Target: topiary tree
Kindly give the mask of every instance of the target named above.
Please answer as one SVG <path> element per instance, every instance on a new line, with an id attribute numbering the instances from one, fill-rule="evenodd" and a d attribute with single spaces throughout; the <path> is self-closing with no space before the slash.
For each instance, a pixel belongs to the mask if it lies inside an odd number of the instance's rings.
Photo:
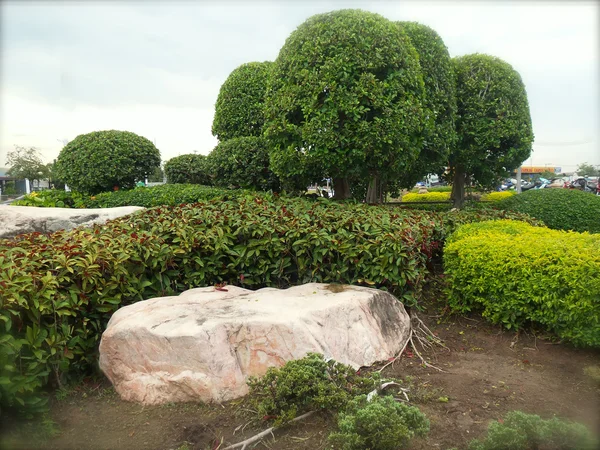
<path id="1" fill-rule="evenodd" d="M 221 87 L 215 107 L 215 114 L 212 127 L 212 134 L 222 141 L 238 137 L 261 136 L 264 122 L 263 106 L 269 72 L 272 66 L 272 62 L 254 62 L 243 64 L 233 71 Z"/>
<path id="2" fill-rule="evenodd" d="M 377 14 L 358 10 L 341 10 L 310 17 L 288 37 L 275 62 L 265 101 L 265 134 L 271 146 L 271 167 L 283 180 L 294 179 L 296 184 L 307 185 L 327 177 L 333 177 L 336 199 L 349 197 L 349 180 L 359 178 L 370 182 L 370 190 L 408 170 L 419 155 L 423 139 L 425 90 L 417 53 L 404 32 L 394 23 Z M 381 195 L 374 194 L 370 198 L 381 200 Z"/>
<path id="3" fill-rule="evenodd" d="M 84 193 L 94 194 L 106 191 L 111 191 L 115 187 L 128 189 L 133 188 L 137 180 L 141 180 L 160 166 L 160 152 L 150 140 L 131 132 L 112 130 L 108 130 L 79 135 L 62 149 L 56 161 L 56 168 L 58 177 L 65 182 L 71 189 Z"/>
<path id="4" fill-rule="evenodd" d="M 258 137 L 238 137 L 219 143 L 208 156 L 207 164 L 215 186 L 251 189 L 266 191 L 270 190 L 279 191 L 280 187 L 279 178 L 269 169 L 269 153 L 264 138 Z"/>
<path id="5" fill-rule="evenodd" d="M 519 74 L 511 65 L 498 58 L 483 54 L 473 54 L 452 59 L 457 79 L 457 119 L 456 124 L 458 139 L 457 145 L 450 155 L 450 175 L 453 180 L 452 198 L 455 207 L 463 207 L 465 195 L 465 182 L 470 181 L 485 187 L 493 187 L 502 177 L 506 177 L 530 155 L 534 139 L 526 90 Z"/>
<path id="6" fill-rule="evenodd" d="M 212 185 L 212 178 L 209 170 L 207 166 L 207 159 L 206 155 L 196 154 L 185 154 L 169 159 L 164 166 L 164 170 L 168 183 L 195 184 Z"/>
<path id="7" fill-rule="evenodd" d="M 411 187 L 424 176 L 430 173 L 443 174 L 446 168 L 450 151 L 455 146 L 457 138 L 455 125 L 456 115 L 456 83 L 452 61 L 447 48 L 438 33 L 429 27 L 415 22 L 398 22 L 400 26 L 408 36 L 419 55 L 419 61 L 425 85 L 426 97 L 424 105 L 427 109 L 428 119 L 426 123 L 424 144 L 418 159 L 410 170 L 403 175 L 400 181 L 402 187 Z"/>

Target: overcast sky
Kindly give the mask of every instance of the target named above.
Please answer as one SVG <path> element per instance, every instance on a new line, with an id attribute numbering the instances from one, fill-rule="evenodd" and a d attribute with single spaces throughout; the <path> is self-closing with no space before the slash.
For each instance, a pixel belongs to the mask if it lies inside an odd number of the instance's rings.
<path id="1" fill-rule="evenodd" d="M 596 2 L 428 2 L 405 1 L 355 2 L 337 0 L 316 2 L 294 1 L 267 2 L 263 1 L 105 2 L 33 2 L 25 0 L 17 2 L 1 1 L 0 132 L 0 166 L 5 165 L 7 152 L 18 145 L 39 147 L 48 162 L 58 156 L 64 141 L 95 130 L 114 129 L 131 131 L 155 141 L 164 161 L 177 155 L 195 152 L 207 155 L 217 142 L 211 133 L 214 105 L 221 85 L 233 69 L 246 62 L 274 60 L 288 35 L 310 15 L 345 8 L 358 8 L 379 13 L 391 20 L 418 21 L 435 29 L 442 37 L 452 56 L 481 52 L 501 57 L 519 71 L 527 88 L 535 136 L 534 153 L 525 165 L 560 166 L 565 172 L 584 162 L 600 165 L 600 130 L 598 6 Z"/>

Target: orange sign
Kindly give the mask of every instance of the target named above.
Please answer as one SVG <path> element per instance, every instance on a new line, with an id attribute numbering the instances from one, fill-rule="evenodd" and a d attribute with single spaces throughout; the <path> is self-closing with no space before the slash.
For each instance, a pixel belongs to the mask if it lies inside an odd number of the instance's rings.
<path id="1" fill-rule="evenodd" d="M 556 168 L 552 167 L 548 167 L 530 166 L 526 166 L 528 167 L 523 166 L 522 168 L 521 166 L 521 173 L 536 173 L 549 172 L 554 173 Z"/>

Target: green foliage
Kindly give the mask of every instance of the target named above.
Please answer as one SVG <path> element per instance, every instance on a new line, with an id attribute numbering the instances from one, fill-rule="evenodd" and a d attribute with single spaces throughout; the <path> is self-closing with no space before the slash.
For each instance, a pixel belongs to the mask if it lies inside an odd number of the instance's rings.
<path id="1" fill-rule="evenodd" d="M 447 164 L 450 150 L 454 148 L 457 139 L 455 126 L 456 114 L 456 82 L 452 62 L 448 50 L 443 41 L 436 31 L 425 25 L 414 22 L 398 22 L 400 26 L 408 36 L 419 56 L 419 60 L 425 86 L 426 96 L 424 105 L 428 112 L 430 119 L 426 124 L 424 144 L 418 159 L 413 167 L 402 176 L 406 178 L 401 184 L 405 186 L 412 186 L 426 173 L 443 173 Z"/>
<path id="2" fill-rule="evenodd" d="M 516 168 L 530 155 L 533 138 L 532 127 L 526 91 L 520 76 L 509 64 L 499 58 L 482 54 L 473 54 L 457 57 L 453 59 L 455 73 L 457 78 L 457 118 L 456 123 L 458 142 L 450 157 L 450 167 L 452 174 L 456 171 L 469 177 L 471 181 L 485 187 L 493 187 L 500 177 L 508 176 L 508 172 Z"/>
<path id="3" fill-rule="evenodd" d="M 560 231 L 531 226 L 522 222 L 499 220 L 467 225 L 460 228 L 447 240 L 444 252 L 445 273 L 449 281 L 449 304 L 453 309 L 464 312 L 475 308 L 482 309 L 483 316 L 510 329 L 519 329 L 529 322 L 541 324 L 562 338 L 580 346 L 600 346 L 600 235 Z"/>
<path id="4" fill-rule="evenodd" d="M 160 152 L 151 141 L 132 132 L 111 130 L 100 131 L 79 135 L 62 149 L 56 162 L 56 169 L 60 178 L 74 191 L 91 194 L 113 190 L 115 186 L 122 189 L 126 189 L 134 187 L 136 181 L 142 180 L 160 165 Z"/>
<path id="5" fill-rule="evenodd" d="M 197 184 L 208 185 L 212 184 L 212 178 L 207 166 L 207 156 L 199 154 L 187 154 L 171 158 L 165 163 L 164 168 L 168 183 L 179 184 Z"/>
<path id="6" fill-rule="evenodd" d="M 340 10 L 310 17 L 289 36 L 276 59 L 268 87 L 265 103 L 265 132 L 271 147 L 271 168 L 283 180 L 291 180 L 293 185 L 306 186 L 313 182 L 319 182 L 325 177 L 356 179 L 367 179 L 377 175 L 383 183 L 393 179 L 405 171 L 417 158 L 422 147 L 425 110 L 425 90 L 417 53 L 404 32 L 394 23 L 377 14 L 358 10 Z"/>
<path id="7" fill-rule="evenodd" d="M 541 220 L 550 228 L 561 230 L 571 230 L 581 232 L 587 231 L 593 233 L 600 233 L 600 197 L 582 191 L 569 189 L 532 189 L 504 200 L 496 206 L 505 210 L 525 213 Z"/>
<path id="8" fill-rule="evenodd" d="M 234 197 L 243 194 L 243 191 L 228 190 L 200 185 L 182 184 L 169 184 L 150 187 L 140 187 L 130 190 L 121 190 L 114 192 L 107 192 L 91 196 L 84 195 L 74 192 L 66 192 L 58 190 L 49 190 L 31 194 L 18 201 L 12 203 L 16 206 L 60 207 L 77 208 L 105 208 L 125 206 L 136 206 L 149 207 L 167 205 L 172 206 L 219 198 L 225 199 Z"/>
<path id="9" fill-rule="evenodd" d="M 340 413 L 338 419 L 339 431 L 331 434 L 329 438 L 332 443 L 343 450 L 393 450 L 406 448 L 410 439 L 415 436 L 425 436 L 429 431 L 429 421 L 416 407 L 397 402 L 392 396 L 374 397 L 371 401 L 367 401 L 367 395 L 361 395 L 350 401 L 345 412 Z"/>
<path id="10" fill-rule="evenodd" d="M 260 417 L 273 419 L 275 427 L 311 410 L 332 410 L 336 411 L 345 407 L 348 402 L 357 395 L 370 392 L 378 385 L 380 378 L 378 373 L 374 373 L 364 376 L 357 375 L 356 370 L 349 366 L 331 360 L 327 361 L 319 354 L 309 352 L 305 358 L 290 361 L 280 368 L 271 367 L 262 378 L 250 377 L 248 381 L 252 405 Z"/>
<path id="11" fill-rule="evenodd" d="M 578 166 L 576 171 L 579 176 L 587 177 L 600 176 L 600 168 L 596 169 L 592 164 L 584 163 L 583 163 L 579 165 Z"/>
<path id="12" fill-rule="evenodd" d="M 254 62 L 243 64 L 233 71 L 221 87 L 215 107 L 215 114 L 212 127 L 212 132 L 221 142 L 238 137 L 261 136 L 264 123 L 264 100 L 267 87 L 267 82 L 273 62 Z"/>
<path id="13" fill-rule="evenodd" d="M 482 201 L 494 202 L 498 202 L 507 198 L 509 198 L 515 195 L 517 193 L 514 191 L 501 191 L 497 192 L 492 192 L 483 194 L 481 198 Z"/>
<path id="14" fill-rule="evenodd" d="M 450 199 L 450 192 L 428 192 L 423 194 L 413 193 L 409 193 L 402 196 L 402 202 L 448 202 Z"/>
<path id="15" fill-rule="evenodd" d="M 592 450 L 598 448 L 599 443 L 585 426 L 581 424 L 562 420 L 555 417 L 545 420 L 539 416 L 518 411 L 511 411 L 500 421 L 490 423 L 487 436 L 483 441 L 475 440 L 470 443 L 469 450 L 528 450 L 532 449 L 571 450 Z"/>
<path id="16" fill-rule="evenodd" d="M 388 290 L 406 304 L 413 305 L 425 279 L 429 259 L 438 251 L 444 239 L 462 223 L 501 217 L 528 218 L 522 215 L 503 211 L 464 211 L 442 214 L 396 210 L 351 203 L 333 203 L 324 199 L 311 200 L 206 188 L 201 186 L 164 185 L 103 194 L 85 200 L 91 207 L 128 205 L 151 206 L 157 204 L 170 205 L 156 207 L 94 227 L 43 235 L 35 233 L 0 242 L 0 403 L 4 406 L 39 406 L 44 400 L 40 390 L 51 379 L 54 384 L 95 368 L 99 338 L 113 312 L 119 307 L 147 298 L 174 294 L 190 288 L 225 283 L 249 288 L 284 287 L 311 282 L 337 283 L 369 286 Z"/>
<path id="17" fill-rule="evenodd" d="M 269 169 L 269 153 L 264 139 L 259 137 L 239 137 L 220 142 L 208 156 L 207 165 L 214 181 L 215 186 L 241 188 L 268 191 L 279 191 L 280 187 L 279 178 Z"/>
<path id="18" fill-rule="evenodd" d="M 48 167 L 43 163 L 39 150 L 34 147 L 27 148 L 20 146 L 15 146 L 15 150 L 8 152 L 6 164 L 10 167 L 6 174 L 19 179 L 23 179 L 27 178 L 31 181 L 45 179 L 49 174 Z"/>
<path id="19" fill-rule="evenodd" d="M 12 202 L 12 206 L 26 206 L 49 207 L 53 207 L 70 208 L 75 207 L 76 202 L 86 198 L 84 195 L 72 192 L 67 192 L 63 190 L 44 190 L 46 191 L 35 192 L 25 195 L 23 199 Z"/>

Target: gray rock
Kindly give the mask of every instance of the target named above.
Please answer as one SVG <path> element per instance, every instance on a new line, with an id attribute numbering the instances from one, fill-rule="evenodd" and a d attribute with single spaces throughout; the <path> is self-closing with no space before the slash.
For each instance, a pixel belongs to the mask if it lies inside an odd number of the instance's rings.
<path id="1" fill-rule="evenodd" d="M 132 206 L 112 208 L 90 209 L 48 208 L 21 206 L 0 205 L 0 238 L 11 238 L 21 234 L 34 232 L 49 233 L 61 230 L 69 230 L 81 226 L 90 226 L 94 224 L 102 224 L 109 220 L 128 215 L 143 209 L 143 207 Z"/>

